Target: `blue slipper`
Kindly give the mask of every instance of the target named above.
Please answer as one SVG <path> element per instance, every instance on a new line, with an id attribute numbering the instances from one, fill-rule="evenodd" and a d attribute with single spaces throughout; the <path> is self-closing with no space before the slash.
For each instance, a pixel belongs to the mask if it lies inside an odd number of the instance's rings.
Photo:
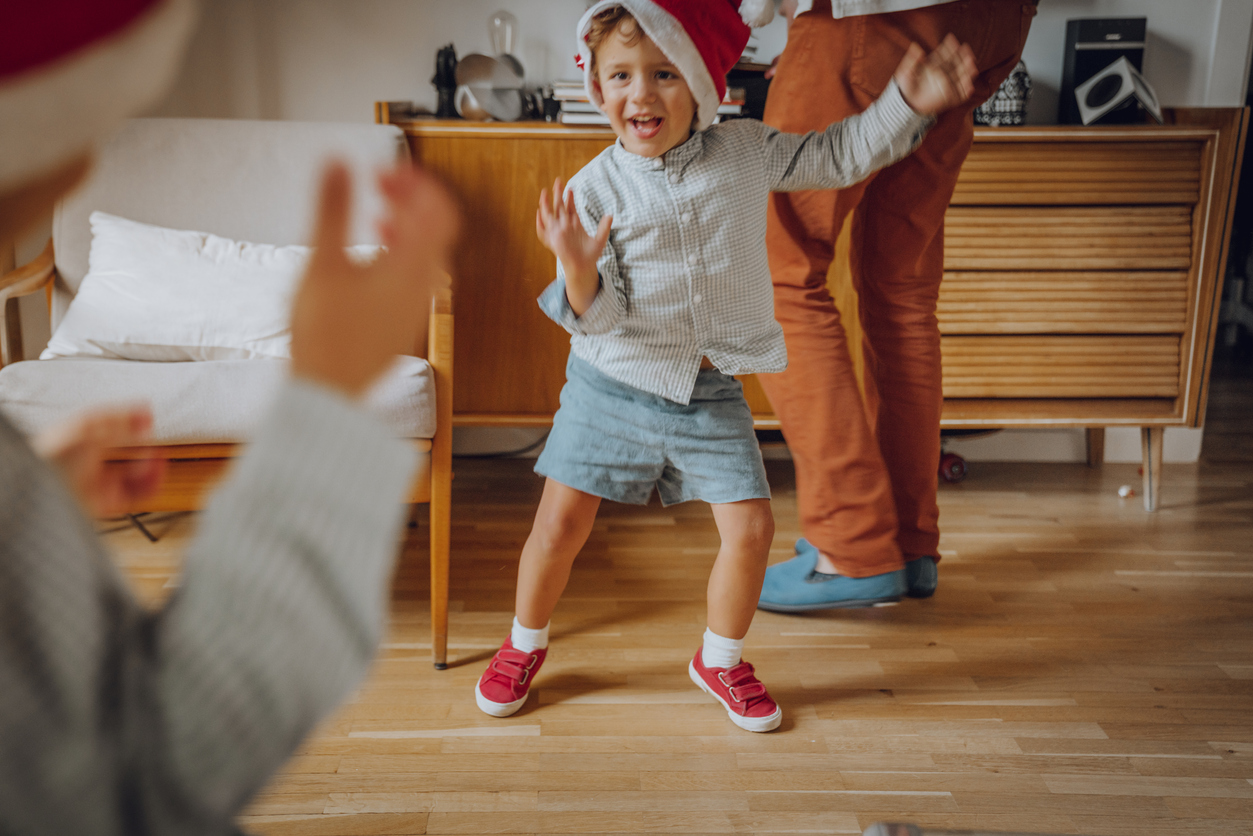
<path id="1" fill-rule="evenodd" d="M 907 588 L 906 594 L 913 598 L 929 598 L 935 593 L 938 582 L 938 573 L 935 557 L 925 556 L 906 563 L 905 568 Z"/>
<path id="2" fill-rule="evenodd" d="M 853 578 L 840 575 L 830 575 L 815 571 L 818 557 L 818 550 L 802 538 L 796 543 L 797 556 L 787 561 L 768 567 L 758 607 L 764 610 L 787 613 L 826 609 L 863 607 L 898 602 L 907 589 L 905 569 L 864 578 Z"/>

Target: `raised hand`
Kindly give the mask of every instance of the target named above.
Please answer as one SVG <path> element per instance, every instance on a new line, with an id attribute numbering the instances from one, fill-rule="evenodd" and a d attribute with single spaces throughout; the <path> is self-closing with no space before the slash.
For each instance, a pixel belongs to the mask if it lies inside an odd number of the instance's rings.
<path id="1" fill-rule="evenodd" d="M 126 461 L 106 462 L 111 449 L 142 444 L 148 437 L 152 424 L 152 414 L 146 406 L 95 409 L 77 416 L 36 436 L 31 442 L 35 451 L 58 470 L 88 514 L 97 518 L 122 514 L 156 493 L 164 476 L 166 464 L 164 460 L 152 457 Z"/>
<path id="2" fill-rule="evenodd" d="M 562 179 L 556 178 L 551 196 L 547 189 L 542 190 L 536 217 L 536 228 L 539 239 L 561 262 L 566 278 L 567 298 L 576 315 L 582 315 L 591 305 L 599 289 L 599 279 L 596 264 L 608 241 L 613 217 L 606 214 L 600 221 L 595 235 L 587 235 L 577 213 L 572 193 L 566 193 Z"/>
<path id="3" fill-rule="evenodd" d="M 411 353 L 421 341 L 428 318 L 432 291 L 448 281 L 447 273 L 459 224 L 459 212 L 449 193 L 430 174 L 406 164 L 378 176 L 388 212 L 379 224 L 380 238 L 389 250 L 366 266 L 352 263 L 344 252 L 350 213 L 351 184 L 346 167 L 336 162 L 323 175 L 314 241 L 315 250 L 294 301 L 292 321 L 292 374 L 336 388 L 351 396 L 358 395 L 401 354 Z"/>
<path id="4" fill-rule="evenodd" d="M 960 43 L 950 33 L 928 57 L 917 43 L 912 43 L 895 72 L 894 77 L 906 102 L 918 113 L 925 115 L 936 115 L 965 101 L 973 94 L 975 78 L 978 72 L 972 51 L 968 45 Z"/>

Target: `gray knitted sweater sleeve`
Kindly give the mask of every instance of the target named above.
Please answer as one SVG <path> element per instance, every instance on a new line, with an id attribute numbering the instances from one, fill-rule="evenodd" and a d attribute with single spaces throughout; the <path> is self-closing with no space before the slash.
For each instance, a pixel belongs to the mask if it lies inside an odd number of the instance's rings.
<path id="1" fill-rule="evenodd" d="M 383 630 L 387 585 L 404 518 L 403 496 L 414 471 L 415 454 L 374 419 L 336 395 L 307 384 L 288 382 L 255 441 L 207 508 L 185 560 L 179 587 L 162 610 L 152 613 L 138 604 L 60 478 L 36 457 L 10 424 L 0 417 L 0 833 L 38 834 L 231 833 L 235 815 L 291 753 L 303 736 L 362 680 Z"/>

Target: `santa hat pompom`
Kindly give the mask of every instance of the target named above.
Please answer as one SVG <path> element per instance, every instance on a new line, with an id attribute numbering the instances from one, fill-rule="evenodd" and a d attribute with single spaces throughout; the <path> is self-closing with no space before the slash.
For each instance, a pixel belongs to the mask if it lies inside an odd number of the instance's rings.
<path id="1" fill-rule="evenodd" d="M 775 0 L 742 0 L 739 9 L 742 20 L 751 27 L 760 27 L 768 25 L 775 16 Z"/>

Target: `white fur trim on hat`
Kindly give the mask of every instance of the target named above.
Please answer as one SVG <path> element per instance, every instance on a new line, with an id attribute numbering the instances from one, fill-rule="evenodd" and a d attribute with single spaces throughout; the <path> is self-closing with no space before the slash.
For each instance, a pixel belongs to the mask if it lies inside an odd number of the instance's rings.
<path id="1" fill-rule="evenodd" d="M 768 25 L 774 18 L 776 13 L 776 0 L 742 0 L 739 7 L 739 12 L 743 21 L 750 27 L 760 27 Z"/>
<path id="2" fill-rule="evenodd" d="M 56 170 L 88 151 L 98 141 L 116 129 L 123 119 L 155 103 L 174 79 L 197 13 L 194 0 L 165 0 L 114 35 L 51 64 L 24 73 L 0 85 L 0 192 Z"/>
<path id="3" fill-rule="evenodd" d="M 721 102 L 713 79 L 702 57 L 685 30 L 668 12 L 649 0 L 601 0 L 587 10 L 578 25 L 576 36 L 584 74 L 585 88 L 590 100 L 603 112 L 603 99 L 596 88 L 591 72 L 591 54 L 585 39 L 593 17 L 606 9 L 621 6 L 631 13 L 647 35 L 675 66 L 687 84 L 697 104 L 696 129 L 703 130 L 713 123 Z"/>

